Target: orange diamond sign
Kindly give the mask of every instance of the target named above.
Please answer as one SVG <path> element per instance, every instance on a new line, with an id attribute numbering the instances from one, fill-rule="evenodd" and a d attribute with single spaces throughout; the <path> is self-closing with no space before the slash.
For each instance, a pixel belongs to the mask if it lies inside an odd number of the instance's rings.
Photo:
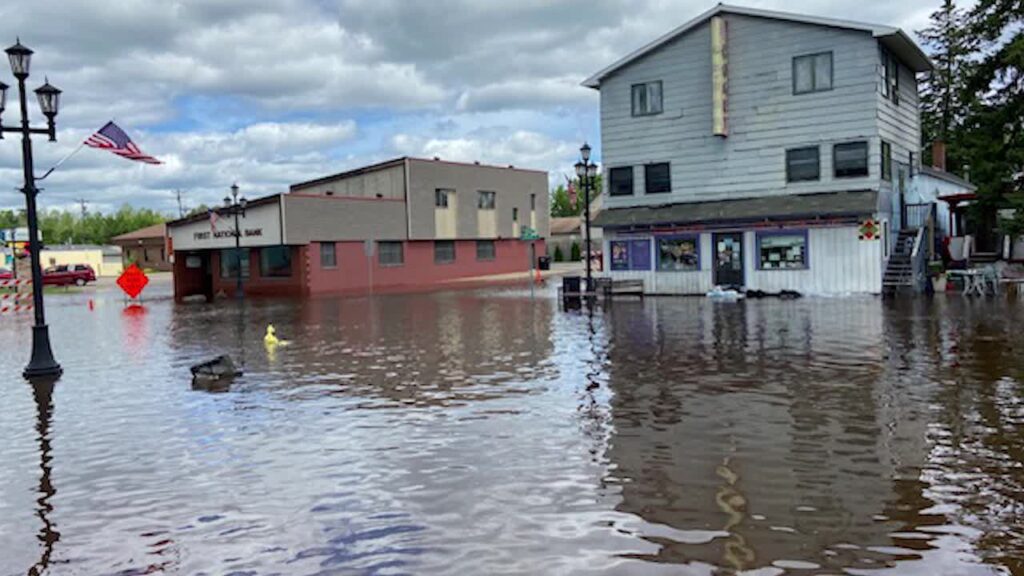
<path id="1" fill-rule="evenodd" d="M 149 282 L 149 280 L 145 273 L 134 264 L 132 264 L 117 278 L 117 283 L 128 297 L 134 299 L 138 297 Z"/>

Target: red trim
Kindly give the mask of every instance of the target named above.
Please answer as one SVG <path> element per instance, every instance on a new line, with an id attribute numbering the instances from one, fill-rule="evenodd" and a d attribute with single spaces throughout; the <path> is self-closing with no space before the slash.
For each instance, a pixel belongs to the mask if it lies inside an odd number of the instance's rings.
<path id="1" fill-rule="evenodd" d="M 957 202 L 973 200 L 977 199 L 977 193 L 963 193 L 959 194 L 956 194 L 944 196 L 937 198 L 948 203 L 953 203 Z"/>

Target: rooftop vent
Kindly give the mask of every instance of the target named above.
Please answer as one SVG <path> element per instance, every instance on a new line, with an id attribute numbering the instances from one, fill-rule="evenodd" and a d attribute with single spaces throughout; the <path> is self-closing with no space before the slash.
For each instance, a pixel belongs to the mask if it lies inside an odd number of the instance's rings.
<path id="1" fill-rule="evenodd" d="M 334 191 L 332 190 L 328 190 L 324 192 L 326 196 L 332 196 L 334 195 Z"/>
<path id="2" fill-rule="evenodd" d="M 434 156 L 433 159 L 435 161 L 440 161 L 440 157 L 436 156 Z"/>

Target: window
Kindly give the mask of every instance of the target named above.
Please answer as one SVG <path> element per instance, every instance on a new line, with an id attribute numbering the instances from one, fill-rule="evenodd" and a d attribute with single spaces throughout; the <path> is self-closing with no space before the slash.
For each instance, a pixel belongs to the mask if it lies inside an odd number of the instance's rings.
<path id="1" fill-rule="evenodd" d="M 513 207 L 512 210 L 512 216 L 513 222 L 518 222 L 518 207 Z"/>
<path id="2" fill-rule="evenodd" d="M 811 181 L 819 180 L 820 174 L 820 151 L 818 146 L 801 148 L 786 150 L 786 174 L 787 182 Z"/>
<path id="3" fill-rule="evenodd" d="M 381 266 L 399 266 L 404 264 L 404 246 L 402 242 L 388 241 L 382 241 L 378 243 L 378 261 Z"/>
<path id="4" fill-rule="evenodd" d="M 148 263 L 149 259 L 148 249 L 143 249 L 143 261 Z"/>
<path id="5" fill-rule="evenodd" d="M 757 240 L 758 244 L 759 268 L 763 270 L 791 270 L 807 268 L 807 235 L 805 231 L 795 231 L 797 232 L 764 233 L 758 234 Z"/>
<path id="6" fill-rule="evenodd" d="M 288 246 L 274 246 L 260 249 L 260 259 L 261 275 L 265 277 L 289 277 L 292 275 L 291 256 L 291 248 Z"/>
<path id="7" fill-rule="evenodd" d="M 611 255 L 611 270 L 615 271 L 636 270 L 651 270 L 650 242 L 647 238 L 640 240 L 616 240 L 609 243 Z"/>
<path id="8" fill-rule="evenodd" d="M 666 193 L 671 192 L 671 188 L 670 167 L 669 163 L 645 164 L 645 190 L 646 194 Z"/>
<path id="9" fill-rule="evenodd" d="M 868 146 L 866 142 L 852 142 L 852 143 L 835 144 L 833 161 L 834 167 L 834 173 L 836 178 L 868 176 Z"/>
<path id="10" fill-rule="evenodd" d="M 536 208 L 536 194 L 531 194 L 530 197 L 530 210 L 535 212 Z"/>
<path id="11" fill-rule="evenodd" d="M 478 209 L 485 210 L 495 210 L 495 205 L 496 193 L 492 191 L 478 191 Z"/>
<path id="12" fill-rule="evenodd" d="M 336 247 L 335 243 L 320 243 L 320 258 L 321 268 L 336 268 L 337 264 L 336 255 Z"/>
<path id="13" fill-rule="evenodd" d="M 884 181 L 892 181 L 892 155 L 890 142 L 882 141 L 881 144 L 881 176 Z"/>
<path id="14" fill-rule="evenodd" d="M 434 260 L 436 264 L 445 264 L 455 262 L 455 245 L 454 241 L 434 241 Z"/>
<path id="15" fill-rule="evenodd" d="M 881 90 L 883 97 L 890 100 L 897 105 L 899 104 L 899 67 L 898 62 L 895 57 L 884 48 L 880 48 Z"/>
<path id="16" fill-rule="evenodd" d="M 449 204 L 449 194 L 454 194 L 454 190 L 446 189 L 435 189 L 435 208 L 448 208 Z"/>
<path id="17" fill-rule="evenodd" d="M 609 184 L 609 192 L 611 196 L 624 196 L 633 194 L 633 167 L 627 166 L 625 167 L 619 167 L 610 169 L 609 174 L 610 183 Z"/>
<path id="18" fill-rule="evenodd" d="M 477 260 L 495 260 L 495 244 L 493 240 L 478 240 L 476 243 L 476 254 Z"/>
<path id="19" fill-rule="evenodd" d="M 640 116 L 660 114 L 663 110 L 662 101 L 662 81 L 655 81 L 641 84 L 634 84 L 632 87 L 632 116 Z"/>
<path id="20" fill-rule="evenodd" d="M 831 52 L 822 53 L 793 57 L 793 93 L 798 94 L 832 90 L 833 62 Z"/>
<path id="21" fill-rule="evenodd" d="M 679 237 L 657 238 L 658 270 L 663 271 L 696 271 L 700 269 L 699 248 L 699 241 L 697 236 L 690 237 Z"/>
<path id="22" fill-rule="evenodd" d="M 222 249 L 220 252 L 220 262 L 221 278 L 236 278 L 239 264 L 239 256 L 234 248 L 229 249 Z M 250 266 L 249 249 L 240 249 L 242 278 L 248 278 L 250 275 Z"/>

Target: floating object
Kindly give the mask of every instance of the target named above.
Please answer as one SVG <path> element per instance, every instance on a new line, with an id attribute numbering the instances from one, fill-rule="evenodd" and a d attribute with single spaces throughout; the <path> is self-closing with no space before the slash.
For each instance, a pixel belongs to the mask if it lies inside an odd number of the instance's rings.
<path id="1" fill-rule="evenodd" d="M 191 372 L 193 376 L 193 383 L 212 383 L 229 380 L 242 375 L 241 371 L 237 369 L 233 361 L 229 355 L 222 355 L 214 359 L 191 367 Z"/>
<path id="2" fill-rule="evenodd" d="M 95 308 L 94 300 L 93 299 L 89 299 L 88 304 L 88 309 L 92 312 Z"/>
<path id="3" fill-rule="evenodd" d="M 712 290 L 706 293 L 706 297 L 714 299 L 729 300 L 735 300 L 742 299 L 746 296 L 737 290 L 729 288 L 724 290 L 721 286 L 715 286 Z"/>

